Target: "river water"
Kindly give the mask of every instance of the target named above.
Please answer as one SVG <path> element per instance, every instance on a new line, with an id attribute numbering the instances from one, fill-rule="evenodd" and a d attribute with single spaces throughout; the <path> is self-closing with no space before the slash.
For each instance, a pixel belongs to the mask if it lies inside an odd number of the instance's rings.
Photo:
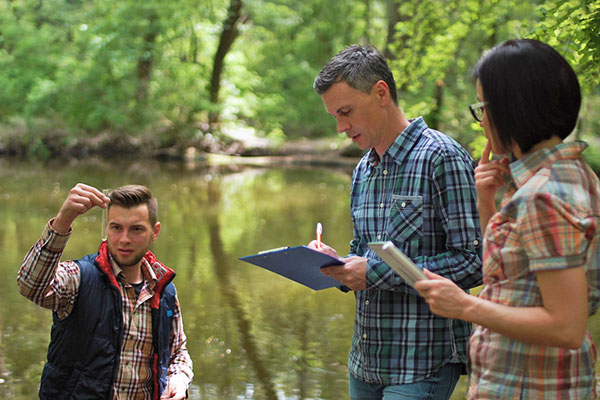
<path id="1" fill-rule="evenodd" d="M 36 399 L 41 371 L 45 360 L 51 323 L 51 312 L 36 306 L 18 294 L 15 277 L 24 255 L 38 238 L 48 220 L 56 214 L 71 187 L 80 181 L 101 188 L 112 188 L 132 182 L 149 186 L 159 201 L 159 218 L 163 229 L 151 248 L 158 258 L 178 272 L 175 279 L 195 374 L 189 398 L 214 400 L 243 399 L 347 399 L 347 355 L 351 339 L 354 308 L 354 296 L 331 288 L 317 292 L 238 259 L 264 249 L 305 244 L 314 238 L 316 222 L 324 225 L 323 240 L 345 255 L 352 232 L 348 203 L 351 167 L 338 169 L 229 167 L 211 168 L 201 164 L 168 163 L 145 160 L 111 161 L 93 159 L 45 164 L 0 160 L 0 272 L 4 278 L 0 280 L 0 399 Z M 77 220 L 63 259 L 73 259 L 96 251 L 101 237 L 101 209 L 94 209 Z M 465 380 L 463 376 L 452 399 L 464 398 Z M 595 316 L 589 327 L 596 338 L 600 324 Z"/>

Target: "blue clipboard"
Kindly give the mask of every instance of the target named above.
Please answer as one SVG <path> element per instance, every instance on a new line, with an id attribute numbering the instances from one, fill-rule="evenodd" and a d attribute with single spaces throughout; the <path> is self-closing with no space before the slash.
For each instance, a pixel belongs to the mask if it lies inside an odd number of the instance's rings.
<path id="1" fill-rule="evenodd" d="M 340 287 L 341 283 L 331 277 L 322 274 L 320 269 L 327 266 L 341 265 L 345 264 L 340 260 L 304 246 L 297 246 L 295 247 L 286 247 L 258 253 L 258 254 L 238 258 L 241 260 L 258 266 L 273 272 L 315 290 L 320 290 L 333 287 Z"/>

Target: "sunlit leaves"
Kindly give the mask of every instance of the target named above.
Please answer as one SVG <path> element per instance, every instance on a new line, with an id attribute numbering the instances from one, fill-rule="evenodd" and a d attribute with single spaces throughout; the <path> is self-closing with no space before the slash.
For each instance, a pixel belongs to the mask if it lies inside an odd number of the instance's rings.
<path id="1" fill-rule="evenodd" d="M 509 38 L 535 37 L 556 47 L 576 69 L 586 96 L 598 96 L 600 76 L 600 2 L 592 0 L 543 0 L 532 2 L 513 0 L 478 1 L 474 0 L 343 0 L 337 1 L 245 0 L 240 33 L 224 60 L 219 104 L 211 104 L 208 90 L 214 58 L 229 0 L 134 1 L 14 0 L 0 3 L 0 121 L 30 132 L 38 141 L 22 136 L 23 147 L 35 142 L 43 147 L 49 133 L 62 135 L 66 144 L 75 136 L 95 137 L 104 132 L 143 136 L 159 147 L 186 146 L 205 129 L 210 111 L 220 110 L 224 129 L 249 129 L 260 135 L 282 138 L 336 136 L 334 121 L 324 111 L 320 97 L 311 89 L 314 78 L 330 57 L 351 43 L 371 43 L 387 54 L 398 84 L 400 104 L 409 117 L 424 116 L 429 125 L 444 131 L 468 146 L 479 133 L 471 128 L 467 106 L 476 97 L 470 71 L 482 52 Z M 592 121 L 599 120 L 594 107 L 583 107 L 580 128 L 592 133 L 600 130 Z M 388 25 L 392 28 L 391 42 L 387 41 Z"/>
<path id="2" fill-rule="evenodd" d="M 543 17 L 533 33 L 535 37 L 546 41 L 557 48 L 567 58 L 577 71 L 580 79 L 584 84 L 584 89 L 597 91 L 600 84 L 600 2 L 593 0 L 551 0 L 542 3 L 538 8 Z"/>

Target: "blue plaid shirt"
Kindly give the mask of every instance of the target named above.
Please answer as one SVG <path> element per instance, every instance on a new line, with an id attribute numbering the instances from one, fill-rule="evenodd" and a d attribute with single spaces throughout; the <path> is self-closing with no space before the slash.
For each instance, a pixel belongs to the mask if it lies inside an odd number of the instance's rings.
<path id="1" fill-rule="evenodd" d="M 473 161 L 466 151 L 455 141 L 442 133 L 428 128 L 422 118 L 417 118 L 400 134 L 380 160 L 374 148 L 364 156 L 354 170 L 351 191 L 351 212 L 353 220 L 354 234 L 349 255 L 358 255 L 368 259 L 366 275 L 367 290 L 355 291 L 356 311 L 353 340 L 349 360 L 349 371 L 360 381 L 388 385 L 411 383 L 427 378 L 448 362 L 466 362 L 466 345 L 470 332 L 470 323 L 442 318 L 431 313 L 426 302 L 368 247 L 369 242 L 390 240 L 419 266 L 451 279 L 465 290 L 481 284 L 481 236 L 474 181 Z"/>

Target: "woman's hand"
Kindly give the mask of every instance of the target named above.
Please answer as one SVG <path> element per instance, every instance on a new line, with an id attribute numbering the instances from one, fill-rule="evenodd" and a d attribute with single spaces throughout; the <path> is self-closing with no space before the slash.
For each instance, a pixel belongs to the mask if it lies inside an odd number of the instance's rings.
<path id="1" fill-rule="evenodd" d="M 471 296 L 465 292 L 452 281 L 437 274 L 424 270 L 425 275 L 430 279 L 426 280 L 421 280 L 415 283 L 415 288 L 428 304 L 432 312 L 438 315 L 448 318 L 461 318 L 463 312 L 466 308 Z"/>
<path id="2" fill-rule="evenodd" d="M 495 160 L 491 161 L 489 159 L 491 151 L 491 144 L 489 140 L 488 141 L 478 165 L 475 169 L 475 182 L 478 200 L 478 208 L 480 216 L 482 232 L 483 233 L 491 216 L 496 212 L 495 199 L 495 195 L 498 189 L 505 185 L 504 174 L 510 174 L 509 164 L 509 160 L 506 156 L 499 161 Z"/>

